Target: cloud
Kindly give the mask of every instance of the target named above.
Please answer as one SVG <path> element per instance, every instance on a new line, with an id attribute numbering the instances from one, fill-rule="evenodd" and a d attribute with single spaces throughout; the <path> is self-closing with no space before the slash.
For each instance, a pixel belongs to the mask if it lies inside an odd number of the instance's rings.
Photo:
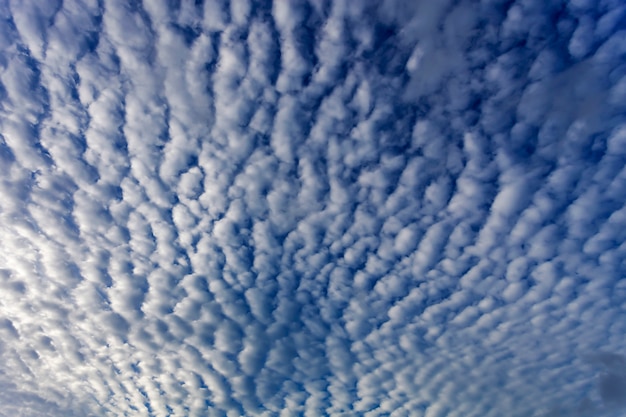
<path id="1" fill-rule="evenodd" d="M 623 338 L 625 189 L 624 146 L 626 140 L 623 8 L 618 2 L 495 0 L 405 4 L 397 1 L 221 1 L 138 2 L 65 0 L 61 2 L 12 1 L 0 6 L 4 24 L 0 29 L 0 303 L 0 414 L 20 416 L 354 415 L 497 416 L 619 415 L 626 405 Z"/>

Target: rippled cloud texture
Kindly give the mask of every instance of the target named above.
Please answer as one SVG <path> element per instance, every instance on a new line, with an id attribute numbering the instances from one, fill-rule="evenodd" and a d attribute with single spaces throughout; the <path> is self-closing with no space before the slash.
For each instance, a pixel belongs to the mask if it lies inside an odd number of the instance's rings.
<path id="1" fill-rule="evenodd" d="M 492 417 L 618 416 L 626 405 L 626 18 L 626 6 L 620 0 L 256 1 L 0 0 L 0 416 L 359 416 Z"/>

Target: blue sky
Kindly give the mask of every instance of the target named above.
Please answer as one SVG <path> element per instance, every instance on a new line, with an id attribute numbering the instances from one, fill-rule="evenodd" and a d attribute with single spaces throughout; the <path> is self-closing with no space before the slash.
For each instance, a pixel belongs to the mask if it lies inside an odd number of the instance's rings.
<path id="1" fill-rule="evenodd" d="M 618 417 L 626 410 L 626 4 L 617 0 L 262 1 L 240 0 L 0 0 L 0 416 L 226 416 Z"/>

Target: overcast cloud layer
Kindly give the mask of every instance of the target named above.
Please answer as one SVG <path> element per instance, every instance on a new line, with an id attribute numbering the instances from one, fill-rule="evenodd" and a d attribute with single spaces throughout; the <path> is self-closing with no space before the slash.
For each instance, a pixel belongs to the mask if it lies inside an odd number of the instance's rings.
<path id="1" fill-rule="evenodd" d="M 626 404 L 626 5 L 621 0 L 250 1 L 0 0 L 0 416 L 358 416 L 493 417 L 620 416 Z"/>

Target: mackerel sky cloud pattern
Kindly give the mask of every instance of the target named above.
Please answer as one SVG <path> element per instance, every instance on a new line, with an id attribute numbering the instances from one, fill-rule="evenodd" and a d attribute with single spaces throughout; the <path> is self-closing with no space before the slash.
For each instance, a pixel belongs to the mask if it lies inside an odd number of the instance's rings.
<path id="1" fill-rule="evenodd" d="M 381 0 L 231 0 L 0 0 L 0 416 L 211 416 L 618 417 L 626 411 L 626 7 L 620 0 Z"/>

